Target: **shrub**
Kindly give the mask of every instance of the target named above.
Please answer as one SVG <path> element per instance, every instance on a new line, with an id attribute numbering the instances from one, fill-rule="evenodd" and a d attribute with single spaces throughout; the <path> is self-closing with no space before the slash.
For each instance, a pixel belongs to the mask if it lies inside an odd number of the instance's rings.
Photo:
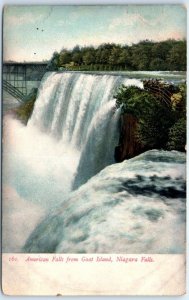
<path id="1" fill-rule="evenodd" d="M 147 90 L 132 86 L 129 87 L 123 86 L 118 90 L 117 95 L 115 95 L 117 108 L 121 107 L 122 114 L 131 114 L 137 118 L 138 126 L 135 135 L 142 146 L 146 149 L 167 149 L 171 150 L 173 149 L 183 151 L 186 143 L 186 121 L 182 114 L 185 112 L 186 94 L 186 85 L 183 85 L 172 90 L 172 94 L 170 91 L 170 98 L 167 103 L 162 101 L 160 96 L 153 92 L 153 90 Z M 163 91 L 166 87 L 170 90 L 171 85 L 165 84 L 167 85 L 163 85 Z M 158 84 L 162 87 L 162 82 L 156 82 L 156 86 Z M 153 81 L 148 81 L 149 85 L 153 84 Z M 177 93 L 174 93 L 176 89 Z"/>
<path id="2" fill-rule="evenodd" d="M 167 148 L 170 150 L 185 151 L 186 141 L 186 120 L 183 116 L 183 118 L 180 118 L 169 130 L 169 139 L 167 144 Z"/>

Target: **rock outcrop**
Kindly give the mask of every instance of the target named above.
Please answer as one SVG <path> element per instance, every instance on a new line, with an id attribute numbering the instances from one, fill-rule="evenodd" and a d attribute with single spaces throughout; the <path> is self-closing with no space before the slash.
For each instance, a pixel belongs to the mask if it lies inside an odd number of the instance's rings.
<path id="1" fill-rule="evenodd" d="M 120 133 L 119 144 L 115 149 L 115 154 L 114 154 L 116 162 L 121 162 L 126 159 L 129 159 L 143 152 L 143 148 L 139 141 L 138 140 L 136 135 L 138 123 L 137 118 L 131 114 L 122 114 L 121 116 Z"/>

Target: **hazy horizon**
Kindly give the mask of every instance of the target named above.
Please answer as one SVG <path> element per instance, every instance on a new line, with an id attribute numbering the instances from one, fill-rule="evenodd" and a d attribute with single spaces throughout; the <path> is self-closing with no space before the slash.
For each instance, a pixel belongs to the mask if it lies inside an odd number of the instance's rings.
<path id="1" fill-rule="evenodd" d="M 49 59 L 35 60 L 29 60 L 27 61 L 25 60 L 19 61 L 9 59 L 11 60 L 4 60 L 3 58 L 3 63 L 7 63 L 11 62 L 16 63 L 44 63 L 49 62 L 53 54 L 53 51 Z M 70 48 L 66 48 L 62 47 L 66 50 L 72 51 L 74 48 L 74 47 L 78 46 L 79 48 L 86 47 L 94 47 L 95 49 L 99 47 L 101 45 L 105 44 L 107 43 L 102 43 L 97 46 L 91 45 L 84 46 L 76 44 L 76 45 L 69 49 Z M 175 41 L 185 41 L 186 39 L 184 38 L 182 39 L 175 39 Z M 154 40 L 148 40 L 148 41 L 153 43 L 154 42 L 158 42 Z M 118 45 L 124 46 L 128 45 L 126 44 L 120 44 Z M 142 40 L 137 43 L 135 44 L 137 44 L 143 41 L 144 40 Z M 115 43 L 111 43 L 111 42 L 108 44 L 117 44 Z M 163 40 L 165 41 L 170 40 L 172 39 L 166 39 L 168 40 Z M 162 41 L 157 41 L 160 42 L 164 42 Z M 136 43 L 131 44 L 133 45 Z M 61 52 L 61 49 L 60 50 Z"/>

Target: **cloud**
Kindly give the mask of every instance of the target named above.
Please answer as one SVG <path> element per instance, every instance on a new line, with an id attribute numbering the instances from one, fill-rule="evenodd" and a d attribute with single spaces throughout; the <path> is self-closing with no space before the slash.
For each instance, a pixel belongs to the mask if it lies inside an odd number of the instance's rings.
<path id="1" fill-rule="evenodd" d="M 134 25 L 138 22 L 142 23 L 140 24 L 145 24 L 149 25 L 149 21 L 148 21 L 142 16 L 138 13 L 133 14 L 129 15 L 128 13 L 124 13 L 122 16 L 114 19 L 109 26 L 109 30 L 114 30 L 118 28 L 116 27 L 123 26 L 132 26 Z"/>
<path id="2" fill-rule="evenodd" d="M 83 9 L 82 11 L 80 10 L 71 12 L 70 14 L 69 12 L 69 18 L 68 16 L 63 18 L 56 22 L 56 25 L 60 26 L 67 25 L 73 25 L 73 23 L 76 23 L 79 19 L 83 19 L 83 14 L 87 14 L 87 11 Z M 89 13 L 92 11 L 90 10 L 88 12 Z"/>
<path id="3" fill-rule="evenodd" d="M 65 20 L 62 20 L 62 19 L 58 21 L 56 25 L 60 26 L 65 25 Z"/>
<path id="4" fill-rule="evenodd" d="M 5 23 L 8 27 L 11 26 L 19 26 L 27 24 L 33 24 L 39 21 L 43 18 L 43 16 L 42 14 L 38 15 L 35 16 L 34 14 L 30 13 L 26 13 L 18 16 L 14 15 L 10 15 L 6 16 L 5 14 Z"/>
<path id="5" fill-rule="evenodd" d="M 179 31 L 180 30 L 174 31 L 175 30 L 163 32 L 160 30 L 160 31 L 156 33 L 156 39 L 154 40 L 159 41 L 170 39 L 181 40 L 185 38 L 185 34 L 183 32 Z"/>

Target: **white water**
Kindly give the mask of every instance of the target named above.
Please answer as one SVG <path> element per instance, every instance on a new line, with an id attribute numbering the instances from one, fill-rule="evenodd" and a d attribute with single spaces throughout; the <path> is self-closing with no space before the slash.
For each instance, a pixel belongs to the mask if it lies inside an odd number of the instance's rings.
<path id="1" fill-rule="evenodd" d="M 133 218 L 132 214 L 125 218 L 133 205 L 144 205 L 143 201 L 147 195 L 140 195 L 133 197 L 124 193 L 125 203 L 119 206 L 122 196 L 117 177 L 122 176 L 127 180 L 128 176 L 126 163 L 116 164 L 101 172 L 106 174 L 105 179 L 99 175 L 92 177 L 107 166 L 114 163 L 114 150 L 118 140 L 118 129 L 119 111 L 115 111 L 115 101 L 113 97 L 118 87 L 123 83 L 127 85 L 133 84 L 142 87 L 141 81 L 136 79 L 129 79 L 123 76 L 96 75 L 67 72 L 68 73 L 47 73 L 42 81 L 32 116 L 27 127 L 7 115 L 4 119 L 3 157 L 4 161 L 3 180 L 4 187 L 3 208 L 4 221 L 3 240 L 3 251 L 10 252 L 20 252 L 27 239 L 33 241 L 34 245 L 27 243 L 27 251 L 93 252 L 130 251 L 147 251 L 147 242 L 142 238 L 130 248 L 122 237 L 123 231 Z M 178 226 L 179 240 L 157 249 L 158 253 L 165 252 L 177 253 L 183 251 L 184 245 L 183 231 L 184 223 L 181 219 L 185 216 L 183 203 L 179 198 L 171 202 L 172 208 L 170 214 L 166 214 L 167 204 L 162 206 L 162 195 L 155 205 L 154 203 L 155 193 L 151 199 L 156 208 L 165 211 L 165 226 L 169 227 L 171 236 L 174 228 Z M 157 160 L 157 168 L 163 175 L 177 174 L 183 178 L 179 181 L 184 183 L 184 166 L 179 163 L 175 164 L 175 160 L 183 155 L 175 153 L 170 158 L 170 165 L 163 165 Z M 46 229 L 43 222 L 40 228 L 28 239 L 36 225 L 41 222 L 43 216 L 57 210 L 60 213 L 56 214 L 51 225 L 52 235 L 56 237 L 56 245 L 46 234 Z M 43 235 L 45 240 L 43 247 L 36 240 L 36 232 Z M 64 229 L 65 218 L 73 218 L 74 222 L 70 222 L 69 228 Z M 144 173 L 146 163 L 145 159 L 141 161 L 140 172 Z M 91 178 L 91 180 L 75 192 L 71 193 L 73 187 L 77 188 Z M 132 164 L 133 176 L 137 176 L 139 169 L 135 169 L 135 163 Z M 148 236 L 147 229 L 149 222 L 143 228 L 144 236 Z M 116 207 L 107 204 L 117 198 Z M 145 213 L 139 213 L 137 219 L 139 223 Z M 157 224 L 153 223 L 156 231 L 160 225 L 159 218 Z M 90 237 L 85 240 L 83 231 Z M 152 215 L 159 216 L 159 212 L 154 211 Z M 171 180 L 170 185 L 174 187 L 175 181 Z M 160 242 L 168 237 L 163 235 Z M 148 167 L 153 169 L 152 162 Z M 177 169 L 183 169 L 180 174 Z M 179 218 L 179 208 L 182 212 Z M 110 249 L 114 243 L 115 249 Z M 46 222 L 50 225 L 48 217 Z M 158 151 L 154 156 L 158 157 Z M 160 181 L 156 181 L 157 187 Z M 101 219 L 104 213 L 103 222 Z M 150 250 L 155 251 L 155 247 Z M 14 198 L 14 206 L 12 202 Z"/>
<path id="2" fill-rule="evenodd" d="M 139 80 L 131 79 L 119 76 L 103 75 L 90 75 L 68 72 L 66 73 L 47 73 L 40 87 L 39 93 L 31 119 L 29 122 L 28 126 L 34 126 L 67 144 L 71 144 L 72 146 L 81 150 L 85 145 L 88 134 L 88 131 L 93 118 L 97 118 L 103 108 L 103 106 L 113 99 L 114 94 L 121 84 L 129 85 L 133 84 L 141 87 L 144 85 Z M 104 122 L 108 117 L 104 115 Z"/>
<path id="3" fill-rule="evenodd" d="M 104 167 L 114 162 L 114 149 L 118 142 L 119 135 L 118 130 L 119 112 L 115 108 L 115 100 L 113 100 L 113 96 L 116 91 L 122 84 L 129 85 L 136 85 L 142 88 L 144 84 L 139 80 L 126 78 L 121 76 L 103 75 L 96 75 L 67 72 L 68 73 L 47 73 L 44 78 L 40 88 L 39 93 L 31 119 L 28 125 L 29 128 L 37 128 L 41 131 L 46 133 L 61 143 L 63 148 L 70 148 L 79 153 L 80 160 L 78 160 L 79 165 L 76 177 L 74 181 L 74 187 L 77 187 L 88 180 L 92 176 L 99 172 Z"/>
<path id="4" fill-rule="evenodd" d="M 68 198 L 62 205 L 42 222 L 35 230 L 29 238 L 25 246 L 24 250 L 29 252 L 86 253 L 183 253 L 185 245 L 185 186 L 184 182 L 185 178 L 185 154 L 174 152 L 151 150 L 133 159 L 107 167 L 72 194 Z"/>

